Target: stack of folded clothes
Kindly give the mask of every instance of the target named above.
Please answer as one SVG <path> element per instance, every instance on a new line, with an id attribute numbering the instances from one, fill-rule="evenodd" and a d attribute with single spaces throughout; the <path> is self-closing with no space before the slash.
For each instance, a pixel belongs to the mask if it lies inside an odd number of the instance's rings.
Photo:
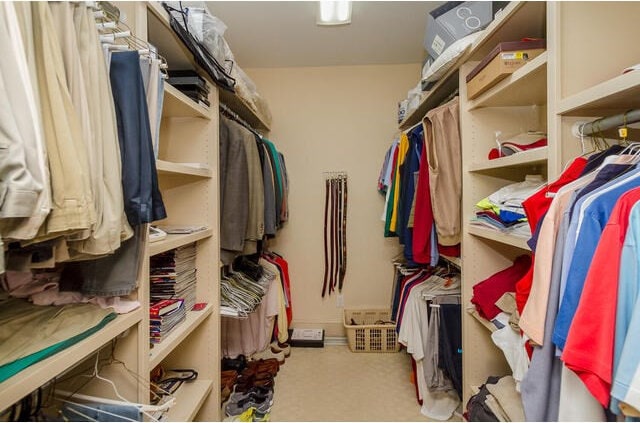
<path id="1" fill-rule="evenodd" d="M 541 188 L 546 182 L 541 175 L 527 175 L 525 181 L 508 185 L 504 187 L 487 197 L 477 203 L 475 216 L 470 225 L 484 227 L 522 237 L 529 238 L 531 234 L 527 219 L 522 203 L 530 196 Z"/>
<path id="2" fill-rule="evenodd" d="M 547 141 L 546 134 L 539 132 L 530 132 L 522 134 L 516 136 L 510 137 L 508 141 L 503 142 L 499 142 L 499 148 L 492 148 L 487 156 L 491 160 L 499 158 L 542 147 L 547 146 Z"/>
<path id="3" fill-rule="evenodd" d="M 193 70 L 170 70 L 169 73 L 168 83 L 175 87 L 194 101 L 204 107 L 209 107 L 210 103 L 208 99 L 209 92 L 209 88 L 205 80 Z"/>

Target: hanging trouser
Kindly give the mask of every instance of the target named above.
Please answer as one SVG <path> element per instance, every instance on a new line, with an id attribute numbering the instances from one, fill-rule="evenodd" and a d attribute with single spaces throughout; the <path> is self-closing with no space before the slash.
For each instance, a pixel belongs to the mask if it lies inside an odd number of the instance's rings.
<path id="1" fill-rule="evenodd" d="M 462 398 L 462 344 L 461 321 L 461 306 L 458 304 L 440 304 L 439 343 L 438 347 L 439 353 L 439 363 L 438 365 L 451 380 L 460 398 Z"/>
<path id="2" fill-rule="evenodd" d="M 161 194 L 159 189 L 148 114 L 147 105 L 139 61 L 139 53 L 134 51 L 112 53 L 110 75 L 118 125 L 118 134 L 122 164 L 122 184 L 124 196 L 124 206 L 128 221 L 133 226 L 162 219 L 167 216 Z"/>

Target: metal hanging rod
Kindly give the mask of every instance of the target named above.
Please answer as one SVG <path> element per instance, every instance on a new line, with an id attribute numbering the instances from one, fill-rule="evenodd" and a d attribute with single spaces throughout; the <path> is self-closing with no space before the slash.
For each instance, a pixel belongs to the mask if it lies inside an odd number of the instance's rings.
<path id="1" fill-rule="evenodd" d="M 619 127 L 625 125 L 629 125 L 640 122 L 640 109 L 633 109 L 624 113 L 602 118 L 589 122 L 576 122 L 572 128 L 572 133 L 579 138 L 582 136 L 589 136 L 610 129 Z"/>
<path id="2" fill-rule="evenodd" d="M 220 110 L 234 120 L 235 120 L 247 129 L 262 139 L 263 137 L 262 135 L 236 113 L 223 103 L 219 103 Z"/>

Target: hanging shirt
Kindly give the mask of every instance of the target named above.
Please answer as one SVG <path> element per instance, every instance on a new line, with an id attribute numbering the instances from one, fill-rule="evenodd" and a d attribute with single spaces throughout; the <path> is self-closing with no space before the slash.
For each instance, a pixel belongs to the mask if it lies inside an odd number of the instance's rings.
<path id="1" fill-rule="evenodd" d="M 400 206 L 401 176 L 400 168 L 404 163 L 409 147 L 409 140 L 407 134 L 403 133 L 401 136 L 398 151 L 398 158 L 395 169 L 394 178 L 394 186 L 392 206 L 392 212 L 389 226 L 389 230 L 394 233 L 397 233 L 397 223 Z"/>
<path id="2" fill-rule="evenodd" d="M 619 414 L 619 400 L 624 402 L 635 408 L 640 408 L 640 345 L 638 335 L 640 331 L 640 272 L 640 206 L 636 205 L 632 208 L 620 261 L 620 273 L 617 310 L 615 324 L 614 371 L 613 384 L 611 394 L 612 398 L 611 407 L 612 411 Z"/>
<path id="3" fill-rule="evenodd" d="M 630 215 L 634 206 L 640 199 L 640 189 L 633 189 L 620 197 L 603 231 L 588 271 L 583 290 L 562 356 L 565 365 L 576 373 L 599 402 L 606 407 L 609 403 L 613 370 L 614 335 L 616 324 L 616 312 L 618 297 L 618 278 L 620 270 L 621 255 Z"/>
<path id="4" fill-rule="evenodd" d="M 591 261 L 604 227 L 610 216 L 616 201 L 627 191 L 640 185 L 640 171 L 633 171 L 620 181 L 614 181 L 589 196 L 583 197 L 579 202 L 584 200 L 585 207 L 581 211 L 579 216 L 575 216 L 572 220 L 583 216 L 582 225 L 578 224 L 578 235 L 573 256 L 567 278 L 566 286 L 560 307 L 554 333 L 553 341 L 559 348 L 563 349 L 580 297 L 588 269 L 588 265 Z"/>

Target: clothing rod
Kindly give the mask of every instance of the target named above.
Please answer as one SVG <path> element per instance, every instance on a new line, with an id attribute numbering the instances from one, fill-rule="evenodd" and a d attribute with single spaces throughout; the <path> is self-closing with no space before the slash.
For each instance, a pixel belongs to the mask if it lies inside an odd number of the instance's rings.
<path id="1" fill-rule="evenodd" d="M 233 111 L 227 106 L 223 103 L 219 103 L 220 110 L 226 114 L 231 118 L 236 121 L 262 139 L 262 135 L 250 125 L 245 121 L 241 118 Z"/>
<path id="2" fill-rule="evenodd" d="M 627 125 L 640 122 L 640 109 L 633 109 L 621 114 L 611 116 L 594 120 L 590 122 L 578 122 L 573 125 L 572 132 L 575 136 L 579 138 L 582 136 L 588 136 L 610 129 L 619 127 L 626 124 Z"/>

